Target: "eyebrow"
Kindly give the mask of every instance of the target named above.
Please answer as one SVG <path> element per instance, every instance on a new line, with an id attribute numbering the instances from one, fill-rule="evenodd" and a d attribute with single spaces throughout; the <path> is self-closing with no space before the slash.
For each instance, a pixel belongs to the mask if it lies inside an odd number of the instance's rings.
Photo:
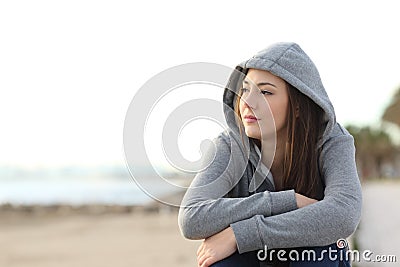
<path id="1" fill-rule="evenodd" d="M 276 85 L 273 84 L 268 82 L 261 82 L 256 85 L 258 86 L 269 85 L 275 87 L 276 89 Z M 242 82 L 245 84 L 249 84 L 249 82 L 245 80 Z"/>

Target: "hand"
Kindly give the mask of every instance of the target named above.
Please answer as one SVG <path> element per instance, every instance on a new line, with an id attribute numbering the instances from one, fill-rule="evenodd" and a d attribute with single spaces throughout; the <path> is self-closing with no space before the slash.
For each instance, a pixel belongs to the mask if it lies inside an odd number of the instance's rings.
<path id="1" fill-rule="evenodd" d="M 318 202 L 317 200 L 310 198 L 307 197 L 303 195 L 296 193 L 295 194 L 296 200 L 298 208 L 301 208 L 314 203 Z"/>
<path id="2" fill-rule="evenodd" d="M 197 259 L 199 267 L 207 267 L 211 265 L 216 262 L 226 258 L 234 253 L 237 249 L 235 236 L 233 231 L 231 227 L 229 227 L 224 230 L 210 237 L 205 239 L 200 246 L 197 252 Z"/>

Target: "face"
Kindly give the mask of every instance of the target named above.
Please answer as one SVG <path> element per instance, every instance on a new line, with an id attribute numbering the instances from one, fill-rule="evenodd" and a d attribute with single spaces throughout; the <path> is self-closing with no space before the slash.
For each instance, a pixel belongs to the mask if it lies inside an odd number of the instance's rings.
<path id="1" fill-rule="evenodd" d="M 244 125 L 246 136 L 260 140 L 267 140 L 275 136 L 278 138 L 286 133 L 288 97 L 286 82 L 282 79 L 264 70 L 250 69 L 249 70 L 243 82 L 242 93 L 239 104 L 240 115 Z"/>

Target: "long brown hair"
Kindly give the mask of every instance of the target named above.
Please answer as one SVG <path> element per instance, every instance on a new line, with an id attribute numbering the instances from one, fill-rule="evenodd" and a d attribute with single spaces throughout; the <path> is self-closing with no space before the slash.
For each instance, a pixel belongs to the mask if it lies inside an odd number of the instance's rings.
<path id="1" fill-rule="evenodd" d="M 294 188 L 296 192 L 318 200 L 323 199 L 323 186 L 319 171 L 318 159 L 319 160 L 320 149 L 317 149 L 317 144 L 322 134 L 323 117 L 324 113 L 323 109 L 308 97 L 287 82 L 289 101 L 288 107 L 287 130 L 287 140 L 284 159 L 283 189 L 290 189 Z"/>
<path id="2" fill-rule="evenodd" d="M 287 132 L 286 145 L 283 164 L 284 172 L 282 179 L 282 190 L 293 189 L 298 193 L 314 199 L 321 200 L 323 197 L 323 185 L 320 177 L 318 161 L 320 152 L 320 149 L 317 149 L 317 144 L 322 134 L 323 116 L 324 110 L 313 101 L 290 84 L 286 82 L 288 93 Z M 241 93 L 238 93 L 235 105 L 235 112 L 241 119 L 239 105 Z M 239 123 L 240 134 L 243 136 L 243 125 Z M 257 142 L 254 138 L 250 138 L 250 141 Z"/>

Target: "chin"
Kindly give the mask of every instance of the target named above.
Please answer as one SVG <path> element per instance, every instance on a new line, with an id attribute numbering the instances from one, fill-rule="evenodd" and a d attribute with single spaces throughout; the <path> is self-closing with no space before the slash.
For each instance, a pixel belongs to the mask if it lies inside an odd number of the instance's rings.
<path id="1" fill-rule="evenodd" d="M 245 132 L 246 134 L 249 138 L 260 139 L 260 133 L 255 131 L 250 130 L 246 130 Z"/>

